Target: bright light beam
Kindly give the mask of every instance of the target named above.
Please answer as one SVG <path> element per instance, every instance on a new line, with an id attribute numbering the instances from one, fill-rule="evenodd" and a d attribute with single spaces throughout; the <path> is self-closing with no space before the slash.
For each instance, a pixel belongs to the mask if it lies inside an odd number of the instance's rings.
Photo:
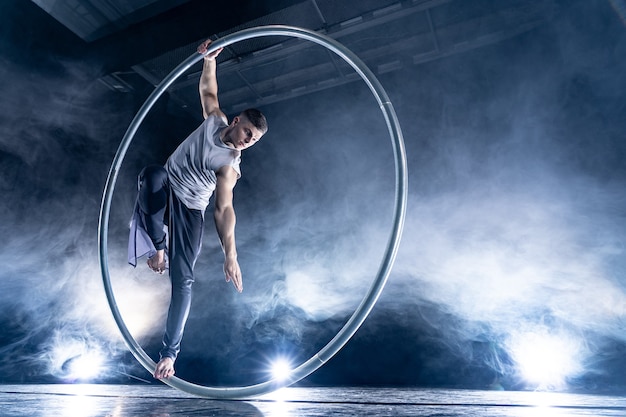
<path id="1" fill-rule="evenodd" d="M 546 328 L 538 331 L 521 333 L 512 337 L 510 347 L 512 357 L 518 367 L 523 379 L 536 389 L 545 390 L 558 390 L 566 387 L 568 378 L 574 376 L 581 371 L 580 354 L 580 345 L 577 340 L 568 335 L 551 333 Z"/>
<path id="2" fill-rule="evenodd" d="M 49 374 L 57 377 L 67 382 L 86 381 L 92 380 L 98 377 L 103 373 L 105 366 L 105 356 L 99 346 L 95 343 L 89 341 L 86 336 L 80 337 L 75 337 L 65 334 L 62 330 L 58 330 L 52 338 L 43 355 L 48 360 L 48 370 Z"/>
<path id="3" fill-rule="evenodd" d="M 271 364 L 271 372 L 272 378 L 278 381 L 283 381 L 289 378 L 291 371 L 291 366 L 290 362 L 282 358 L 275 361 Z"/>
<path id="4" fill-rule="evenodd" d="M 67 377 L 71 380 L 76 380 L 85 381 L 93 379 L 99 376 L 103 368 L 103 358 L 99 351 L 90 351 L 70 359 L 67 361 L 68 373 Z"/>

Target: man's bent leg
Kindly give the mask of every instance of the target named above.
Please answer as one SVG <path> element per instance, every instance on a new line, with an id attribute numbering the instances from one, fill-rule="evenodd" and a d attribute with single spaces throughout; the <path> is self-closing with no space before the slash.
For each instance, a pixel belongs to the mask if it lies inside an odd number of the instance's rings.
<path id="1" fill-rule="evenodd" d="M 169 251 L 170 265 L 170 275 L 172 286 L 171 297 L 163 343 L 163 348 L 160 353 L 161 361 L 165 358 L 171 358 L 174 362 L 179 352 L 185 325 L 190 311 L 192 292 L 192 285 L 194 281 L 193 270 L 201 247 L 203 228 L 203 216 L 201 211 L 187 209 L 172 192 L 171 198 L 169 231 L 170 235 L 170 247 Z"/>
<path id="2" fill-rule="evenodd" d="M 158 253 L 151 258 L 147 262 L 150 269 L 161 274 L 165 271 L 165 260 L 166 234 L 164 230 L 164 220 L 166 214 L 169 190 L 167 172 L 162 166 L 152 165 L 144 168 L 140 174 L 138 179 L 139 187 L 138 206 L 147 232 Z"/>
<path id="3" fill-rule="evenodd" d="M 169 190 L 167 172 L 162 166 L 154 165 L 144 167 L 139 176 L 139 193 L 138 202 L 141 213 L 143 217 L 146 230 L 152 241 L 156 250 L 166 249 L 166 234 L 164 230 L 164 223 L 167 206 Z"/>

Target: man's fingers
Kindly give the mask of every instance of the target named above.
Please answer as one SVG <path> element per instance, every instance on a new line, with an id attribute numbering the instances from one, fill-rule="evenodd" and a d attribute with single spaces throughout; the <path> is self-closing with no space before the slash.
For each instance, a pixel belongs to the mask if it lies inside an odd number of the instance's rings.
<path id="1" fill-rule="evenodd" d="M 242 292 L 242 282 L 241 278 L 229 277 L 227 277 L 226 280 L 228 282 L 232 282 L 232 283 L 237 290 L 238 292 Z"/>
<path id="2" fill-rule="evenodd" d="M 198 46 L 197 51 L 198 53 L 202 54 L 206 54 L 207 50 L 208 50 L 210 45 L 213 41 L 209 39 L 204 42 Z M 207 55 L 205 56 L 209 58 L 214 58 L 218 55 L 220 54 L 223 49 L 224 48 L 218 48 L 218 49 L 214 51 Z"/>
<path id="3" fill-rule="evenodd" d="M 226 282 L 232 282 L 236 290 L 241 293 L 243 289 L 241 276 L 232 276 L 226 273 L 225 278 Z"/>
<path id="4" fill-rule="evenodd" d="M 200 44 L 197 49 L 197 52 L 201 54 L 203 54 L 207 51 L 209 44 L 210 46 L 211 40 L 209 39 Z"/>
<path id="5" fill-rule="evenodd" d="M 238 292 L 241 293 L 243 289 L 242 284 L 241 276 L 237 276 L 239 277 L 234 277 L 232 280 L 233 284 Z"/>
<path id="6" fill-rule="evenodd" d="M 232 282 L 238 292 L 242 292 L 243 287 L 242 282 L 242 276 L 240 268 L 238 263 L 236 259 L 228 258 L 225 261 L 223 270 L 225 275 L 226 282 Z"/>

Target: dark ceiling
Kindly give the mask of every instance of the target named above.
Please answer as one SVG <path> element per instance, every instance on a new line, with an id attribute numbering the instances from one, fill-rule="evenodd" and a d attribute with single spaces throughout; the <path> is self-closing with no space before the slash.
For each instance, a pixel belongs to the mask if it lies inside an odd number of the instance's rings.
<path id="1" fill-rule="evenodd" d="M 177 65 L 194 52 L 198 43 L 209 37 L 216 39 L 243 28 L 272 24 L 285 24 L 310 29 L 334 38 L 354 52 L 377 74 L 382 74 L 501 41 L 532 29 L 546 21 L 556 10 L 553 1 L 501 0 L 349 0 L 308 0 L 246 1 L 213 2 L 194 0 L 32 0 L 88 44 L 91 53 L 109 57 L 101 81 L 115 91 L 130 92 L 146 81 L 155 86 Z M 264 37 L 230 45 L 219 57 L 220 104 L 227 114 L 246 108 L 280 101 L 349 82 L 357 78 L 350 67 L 333 54 L 309 42 L 287 37 Z M 191 109 L 197 114 L 197 82 L 200 69 L 200 63 L 168 89 L 170 101 L 185 109 Z"/>

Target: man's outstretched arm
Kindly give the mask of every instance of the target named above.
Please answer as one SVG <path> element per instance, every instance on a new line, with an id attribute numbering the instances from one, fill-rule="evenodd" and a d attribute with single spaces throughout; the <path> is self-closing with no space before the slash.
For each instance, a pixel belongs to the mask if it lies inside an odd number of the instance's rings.
<path id="1" fill-rule="evenodd" d="M 220 117 L 226 119 L 226 117 L 219 107 L 218 95 L 218 87 L 216 75 L 216 58 L 222 50 L 221 48 L 209 54 L 204 56 L 203 68 L 199 83 L 199 91 L 203 112 L 203 116 L 205 119 L 210 115 L 215 113 Z M 197 52 L 201 54 L 205 54 L 211 42 L 210 38 L 198 46 Z"/>
<path id="2" fill-rule="evenodd" d="M 233 203 L 233 190 L 238 177 L 237 173 L 229 166 L 224 166 L 217 171 L 217 180 L 215 194 L 215 201 L 214 218 L 217 232 L 225 255 L 224 270 L 226 281 L 231 281 L 239 293 L 242 292 L 243 288 L 241 271 L 238 263 L 235 239 L 235 230 L 236 218 Z"/>

